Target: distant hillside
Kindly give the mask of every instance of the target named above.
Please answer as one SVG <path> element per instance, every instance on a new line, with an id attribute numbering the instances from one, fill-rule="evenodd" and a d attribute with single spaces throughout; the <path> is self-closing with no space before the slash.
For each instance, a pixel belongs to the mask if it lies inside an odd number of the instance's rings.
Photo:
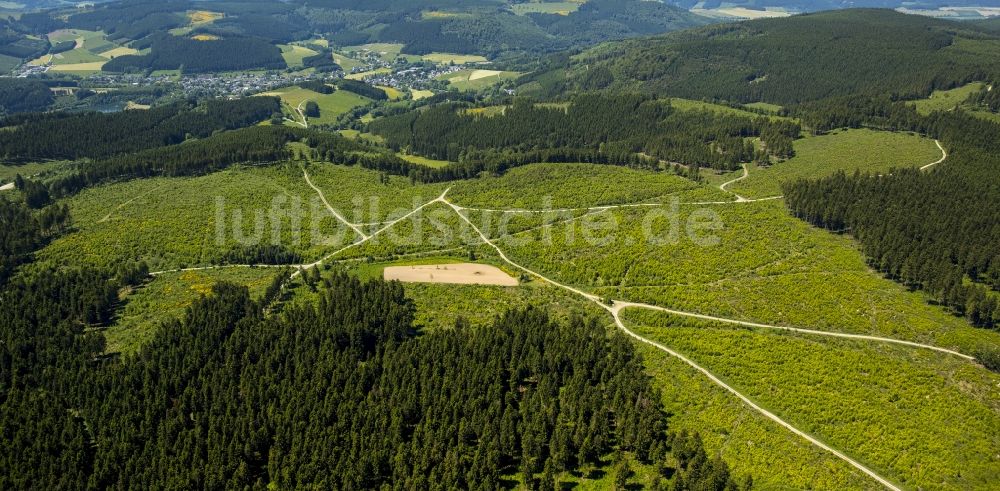
<path id="1" fill-rule="evenodd" d="M 622 41 L 599 46 L 574 57 L 552 62 L 552 66 L 533 75 L 522 87 L 522 94 L 553 95 L 569 91 L 630 90 L 692 98 L 711 98 L 746 102 L 763 101 L 786 104 L 850 94 L 894 94 L 927 96 L 932 89 L 952 86 L 1000 73 L 1000 37 L 973 25 L 902 14 L 887 10 L 841 10 L 790 17 L 711 26 L 647 39 Z"/>

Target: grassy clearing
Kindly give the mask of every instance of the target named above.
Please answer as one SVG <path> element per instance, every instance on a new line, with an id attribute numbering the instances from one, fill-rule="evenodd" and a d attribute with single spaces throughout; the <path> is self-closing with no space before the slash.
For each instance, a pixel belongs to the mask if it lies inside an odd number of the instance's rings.
<path id="1" fill-rule="evenodd" d="M 517 15 L 526 15 L 532 13 L 567 15 L 578 10 L 581 2 L 537 2 L 516 3 L 511 5 L 512 12 Z"/>
<path id="2" fill-rule="evenodd" d="M 66 162 L 33 162 L 24 164 L 10 165 L 0 165 L 0 182 L 5 183 L 13 181 L 16 175 L 20 174 L 23 177 L 39 177 L 43 178 L 50 173 L 58 173 L 67 168 L 70 164 Z"/>
<path id="3" fill-rule="evenodd" d="M 776 114 L 784 108 L 780 105 L 763 102 L 755 102 L 753 103 L 745 104 L 746 107 L 761 110 Z"/>
<path id="4" fill-rule="evenodd" d="M 304 181 L 298 164 L 287 164 L 268 167 L 236 168 L 195 178 L 157 178 L 131 181 L 90 188 L 67 200 L 78 230 L 55 241 L 39 253 L 39 258 L 63 264 L 110 264 L 126 260 L 145 260 L 153 271 L 211 264 L 216 255 L 242 242 L 279 243 L 309 259 L 318 258 L 335 247 L 352 240 L 354 235 L 332 217 Z M 219 223 L 220 209 L 224 221 Z"/>
<path id="5" fill-rule="evenodd" d="M 915 107 L 918 112 L 925 115 L 929 114 L 935 111 L 948 111 L 960 106 L 967 100 L 969 96 L 983 89 L 985 84 L 978 82 L 974 82 L 963 86 L 949 90 L 938 90 L 933 92 L 929 98 L 912 101 L 910 104 Z"/>
<path id="6" fill-rule="evenodd" d="M 301 46 L 284 44 L 286 45 L 277 45 L 281 50 L 281 54 L 288 66 L 294 68 L 303 66 L 303 59 L 306 57 L 317 55 L 317 52 L 311 49 Z"/>
<path id="7" fill-rule="evenodd" d="M 730 185 L 727 189 L 750 198 L 757 198 L 781 194 L 780 183 L 801 178 L 815 178 L 830 175 L 839 170 L 851 173 L 855 171 L 883 173 L 894 167 L 919 167 L 938 160 L 942 154 L 932 140 L 911 134 L 857 129 L 839 132 L 817 137 L 807 137 L 794 142 L 795 156 L 787 161 L 775 163 L 767 168 L 752 168 L 748 178 Z"/>
<path id="8" fill-rule="evenodd" d="M 423 60 L 441 64 L 455 64 L 459 65 L 473 63 L 481 63 L 489 61 L 485 57 L 477 55 L 469 55 L 449 53 L 438 53 L 437 52 L 421 56 Z"/>
<path id="9" fill-rule="evenodd" d="M 451 164 L 451 162 L 440 160 L 431 159 L 416 155 L 412 155 L 399 153 L 398 156 L 403 159 L 409 162 L 433 168 L 440 168 Z"/>
<path id="10" fill-rule="evenodd" d="M 746 117 L 767 117 L 773 120 L 789 120 L 793 119 L 779 116 L 765 116 L 754 112 L 719 104 L 694 100 L 678 98 L 670 98 L 669 102 L 671 106 L 679 110 L 684 111 L 711 112 L 726 115 L 732 115 Z M 780 106 L 763 103 L 747 104 L 748 107 L 759 107 L 770 111 L 770 108 L 776 108 L 780 109 Z M 770 112 L 776 112 L 776 110 Z"/>
<path id="11" fill-rule="evenodd" d="M 105 351 L 109 353 L 117 352 L 126 356 L 135 353 L 151 339 L 164 321 L 182 317 L 187 307 L 200 296 L 208 294 L 215 283 L 225 281 L 247 286 L 255 299 L 261 295 L 279 270 L 271 268 L 228 268 L 214 270 L 179 272 L 160 275 L 141 287 L 127 294 L 124 298 L 124 305 L 115 321 L 104 333 L 107 343 Z"/>
<path id="12" fill-rule="evenodd" d="M 307 101 L 313 101 L 317 103 L 320 109 L 320 116 L 315 118 L 309 118 L 310 123 L 317 124 L 328 124 L 336 122 L 338 116 L 356 107 L 367 104 L 371 100 L 348 91 L 337 91 L 331 94 L 321 94 L 311 90 L 295 86 L 257 94 L 261 96 L 279 96 L 285 105 L 285 112 L 289 118 L 297 121 L 301 119 L 295 108 Z"/>
<path id="13" fill-rule="evenodd" d="M 587 164 L 533 164 L 512 169 L 500 177 L 487 177 L 455 183 L 449 193 L 449 199 L 463 206 L 482 208 L 516 208 L 543 209 L 547 206 L 558 208 L 575 207 L 585 207 L 646 201 L 677 192 L 695 189 L 698 185 L 686 179 L 668 174 L 637 170 L 614 166 Z"/>
<path id="14" fill-rule="evenodd" d="M 443 19 L 466 18 L 471 18 L 474 14 L 467 12 L 439 11 L 441 10 L 433 11 L 421 11 L 421 19 Z"/>
<path id="15" fill-rule="evenodd" d="M 224 13 L 202 10 L 196 10 L 192 11 L 188 11 L 187 14 L 189 21 L 192 25 L 199 25 L 211 23 L 224 17 Z"/>
<path id="16" fill-rule="evenodd" d="M 635 310 L 627 314 L 639 333 L 685 354 L 776 414 L 906 487 L 918 489 L 936 488 L 989 489 L 1000 466 L 994 455 L 1000 428 L 1000 376 L 962 360 L 925 351 L 857 341 L 822 339 L 721 327 L 708 322 L 696 324 L 663 314 Z"/>
<path id="17" fill-rule="evenodd" d="M 709 17 L 724 19 L 753 19 L 774 18 L 787 17 L 793 14 L 778 8 L 774 8 L 763 10 L 752 9 L 740 7 L 728 7 L 726 8 L 702 9 L 691 9 L 692 13 Z"/>

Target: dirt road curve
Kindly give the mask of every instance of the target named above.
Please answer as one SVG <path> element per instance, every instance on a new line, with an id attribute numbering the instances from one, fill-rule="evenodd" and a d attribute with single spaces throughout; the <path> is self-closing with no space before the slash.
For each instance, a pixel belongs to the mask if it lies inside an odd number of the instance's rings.
<path id="1" fill-rule="evenodd" d="M 935 140 L 935 143 L 942 153 L 942 157 L 938 160 L 929 164 L 920 167 L 920 170 L 925 170 L 933 166 L 942 162 L 946 159 L 948 155 L 945 149 L 941 145 L 939 140 Z"/>
<path id="2" fill-rule="evenodd" d="M 743 402 L 767 418 L 775 422 L 817 446 L 827 451 L 868 475 L 888 489 L 895 491 L 902 491 L 898 487 L 872 470 L 835 449 L 793 426 L 776 415 L 757 405 L 747 397 L 722 381 L 709 371 L 680 354 L 660 344 L 640 336 L 629 330 L 622 322 L 619 315 L 621 309 L 639 305 L 612 302 L 610 306 L 597 296 L 560 283 L 514 262 L 508 258 L 504 252 L 483 234 L 481 230 L 474 224 L 461 212 L 459 207 L 446 200 L 442 196 L 441 200 L 448 205 L 479 235 L 480 239 L 493 248 L 503 260 L 512 266 L 544 281 L 582 296 L 600 305 L 611 313 L 618 328 L 633 338 L 657 348 L 681 360 L 707 376 L 715 383 L 738 397 Z"/>

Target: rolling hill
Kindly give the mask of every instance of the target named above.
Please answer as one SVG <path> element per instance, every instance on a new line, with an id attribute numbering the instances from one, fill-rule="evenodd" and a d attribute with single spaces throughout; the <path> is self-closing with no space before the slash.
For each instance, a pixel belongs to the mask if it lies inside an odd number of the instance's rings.
<path id="1" fill-rule="evenodd" d="M 935 88 L 950 88 L 1000 71 L 1000 38 L 974 26 L 881 10 L 860 9 L 823 12 L 782 19 L 768 19 L 712 26 L 645 39 L 624 41 L 598 46 L 577 56 L 554 61 L 551 67 L 532 76 L 521 89 L 524 94 L 549 95 L 582 90 L 638 91 L 698 99 L 707 98 L 746 102 L 762 101 L 785 104 L 851 94 L 891 94 L 927 96 Z"/>

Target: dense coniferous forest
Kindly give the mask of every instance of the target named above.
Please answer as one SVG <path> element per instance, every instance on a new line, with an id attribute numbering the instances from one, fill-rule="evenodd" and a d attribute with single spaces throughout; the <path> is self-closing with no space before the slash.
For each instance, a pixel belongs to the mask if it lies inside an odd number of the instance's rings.
<path id="1" fill-rule="evenodd" d="M 145 1 L 121 1 L 104 3 L 90 10 L 70 16 L 67 22 L 72 26 L 89 30 L 100 30 L 108 33 L 109 39 L 138 39 L 156 32 L 162 32 L 185 24 L 186 20 L 183 14 L 187 9 L 192 8 L 191 2 L 185 0 Z"/>
<path id="2" fill-rule="evenodd" d="M 625 41 L 597 47 L 574 58 L 558 58 L 550 68 L 526 78 L 523 92 L 544 95 L 558 94 L 570 90 L 630 90 L 697 99 L 705 98 L 744 102 L 764 101 L 785 104 L 852 94 L 892 94 L 926 96 L 934 89 L 949 88 L 1000 72 L 1000 62 L 990 55 L 996 42 L 995 34 L 987 34 L 973 26 L 882 10 L 844 10 L 802 15 L 784 19 L 768 19 L 711 26 L 638 41 Z"/>
<path id="3" fill-rule="evenodd" d="M 77 173 L 55 179 L 49 185 L 50 192 L 56 196 L 68 196 L 88 186 L 111 180 L 123 180 L 159 176 L 199 175 L 219 170 L 236 163 L 252 163 L 273 162 L 290 157 L 290 153 L 286 147 L 287 143 L 300 140 L 303 135 L 290 128 L 267 126 L 254 126 L 238 130 L 222 132 L 203 139 L 121 155 L 105 159 L 84 162 Z"/>
<path id="4" fill-rule="evenodd" d="M 39 111 L 46 109 L 53 101 L 52 93 L 43 82 L 33 80 L 13 78 L 0 78 L 0 115 L 4 115 L 22 112 Z"/>
<path id="5" fill-rule="evenodd" d="M 66 205 L 55 205 L 45 208 L 41 213 L 34 213 L 24 204 L 2 199 L 0 203 L 0 221 L 3 225 L 0 229 L 0 282 L 5 282 L 16 267 L 30 260 L 32 252 L 44 245 L 48 239 L 57 235 L 70 226 L 70 217 Z"/>
<path id="6" fill-rule="evenodd" d="M 102 70 L 109 72 L 124 72 L 179 69 L 185 73 L 196 73 L 230 71 L 253 69 L 285 69 L 286 65 L 279 48 L 265 39 L 250 37 L 235 37 L 203 41 L 167 34 L 158 34 L 149 41 L 150 53 L 145 55 L 125 55 L 116 57 L 103 65 Z"/>
<path id="7" fill-rule="evenodd" d="M 996 170 L 1000 164 L 1000 126 L 956 112 L 937 113 L 926 119 L 916 117 L 912 110 L 900 109 L 897 113 L 910 116 L 904 119 L 877 118 L 874 123 L 920 130 L 939 138 L 949 147 L 947 162 L 928 171 L 898 169 L 887 175 L 858 174 L 851 176 L 840 173 L 828 178 L 790 183 L 784 189 L 786 200 L 793 213 L 815 225 L 838 231 L 846 230 L 858 239 L 871 265 L 888 276 L 914 288 L 922 289 L 958 314 L 966 316 L 972 324 L 985 327 L 1000 326 L 1000 309 L 996 304 L 1000 287 L 1000 255 L 995 241 L 1000 234 L 1000 187 L 997 183 Z"/>
<path id="8" fill-rule="evenodd" d="M 382 119 L 369 124 L 371 131 L 386 137 L 388 145 L 394 149 L 410 151 L 430 157 L 458 162 L 477 160 L 478 151 L 505 151 L 523 153 L 545 149 L 580 155 L 583 162 L 619 161 L 623 165 L 635 161 L 632 155 L 642 153 L 657 159 L 724 170 L 737 169 L 740 163 L 767 157 L 744 138 L 764 137 L 767 153 L 780 158 L 792 156 L 792 141 L 801 131 L 797 124 L 769 119 L 673 109 L 668 102 L 645 96 L 580 95 L 567 108 L 536 105 L 526 99 L 518 99 L 500 115 L 477 115 L 459 105 L 446 104 Z"/>
<path id="9" fill-rule="evenodd" d="M 321 280 L 319 304 L 294 306 L 280 315 L 262 316 L 265 304 L 252 301 L 246 288 L 224 283 L 188 308 L 183 320 L 167 322 L 140 353 L 123 361 L 102 356 L 103 338 L 99 331 L 84 333 L 84 326 L 106 323 L 113 314 L 119 287 L 143 277 L 143 265 L 130 265 L 113 274 L 92 270 L 34 268 L 13 279 L 0 294 L 4 304 L 20 307 L 0 319 L 0 412 L 5 450 L 0 458 L 0 483 L 5 489 L 32 486 L 72 489 L 174 487 L 197 488 L 319 486 L 346 489 L 376 488 L 392 483 L 406 487 L 489 489 L 516 484 L 504 479 L 521 471 L 530 481 L 551 482 L 552 472 L 608 462 L 608 455 L 626 452 L 666 473 L 678 473 L 688 489 L 739 489 L 722 460 L 708 457 L 696 435 L 668 433 L 660 401 L 629 341 L 591 321 L 553 322 L 538 308 L 511 312 L 479 330 L 459 322 L 454 329 L 415 338 L 412 306 L 399 283 L 363 282 L 338 272 Z M 277 290 L 272 285 L 264 299 L 273 299 Z M 679 470 L 667 465 L 675 454 Z"/>
<path id="10" fill-rule="evenodd" d="M 142 110 L 111 113 L 61 113 L 21 115 L 6 118 L 2 123 L 8 130 L 0 132 L 0 150 L 6 159 L 61 159 L 97 158 L 179 143 L 189 138 L 207 137 L 216 131 L 244 127 L 264 120 L 280 110 L 278 98 L 255 97 L 236 100 L 209 100 L 202 103 L 188 101 Z"/>

